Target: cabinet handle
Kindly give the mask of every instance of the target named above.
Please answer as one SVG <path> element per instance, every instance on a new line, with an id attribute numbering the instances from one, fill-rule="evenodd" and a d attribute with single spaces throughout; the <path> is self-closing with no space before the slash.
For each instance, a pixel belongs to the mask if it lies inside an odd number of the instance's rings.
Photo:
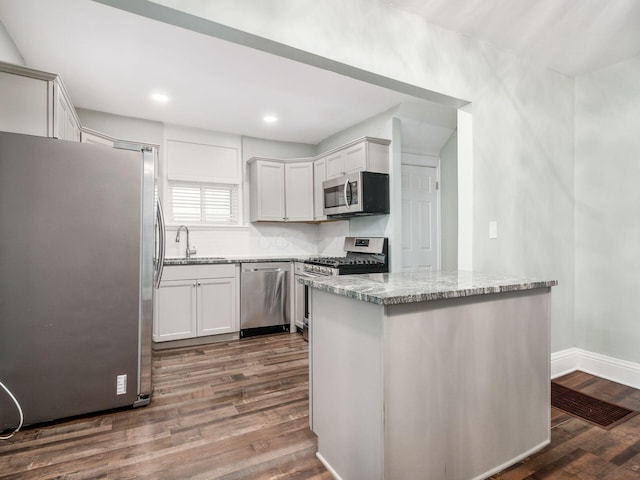
<path id="1" fill-rule="evenodd" d="M 193 287 L 196 287 L 197 285 L 197 283 L 195 282 L 193 282 Z"/>
<path id="2" fill-rule="evenodd" d="M 197 284 L 198 287 L 202 285 L 201 284 L 199 281 Z"/>

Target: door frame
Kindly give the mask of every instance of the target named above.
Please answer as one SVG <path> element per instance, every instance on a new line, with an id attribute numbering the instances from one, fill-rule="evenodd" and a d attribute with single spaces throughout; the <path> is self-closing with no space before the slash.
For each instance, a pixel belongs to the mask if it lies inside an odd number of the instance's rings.
<path id="1" fill-rule="evenodd" d="M 441 180 L 441 162 L 438 156 L 423 154 L 419 154 L 408 152 L 401 152 L 401 171 L 403 165 L 422 167 L 430 167 L 436 169 L 436 219 L 437 234 L 436 237 L 436 246 L 437 250 L 436 259 L 436 269 L 441 270 L 441 238 L 442 234 L 441 229 L 441 190 L 440 186 Z M 399 243 L 402 244 L 402 228 L 399 232 L 400 236 Z M 402 199 L 402 191 L 401 196 Z"/>

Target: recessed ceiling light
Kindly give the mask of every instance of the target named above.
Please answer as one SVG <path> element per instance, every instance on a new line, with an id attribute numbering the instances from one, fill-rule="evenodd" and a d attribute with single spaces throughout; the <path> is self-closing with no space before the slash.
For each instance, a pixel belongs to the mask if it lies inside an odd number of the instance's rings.
<path id="1" fill-rule="evenodd" d="M 151 98 L 155 101 L 160 103 L 164 103 L 168 101 L 169 99 L 169 97 L 167 95 L 159 93 L 156 93 L 151 95 Z"/>
<path id="2" fill-rule="evenodd" d="M 272 115 L 267 115 L 263 117 L 264 122 L 269 123 L 273 123 L 277 122 L 277 117 L 276 117 Z"/>

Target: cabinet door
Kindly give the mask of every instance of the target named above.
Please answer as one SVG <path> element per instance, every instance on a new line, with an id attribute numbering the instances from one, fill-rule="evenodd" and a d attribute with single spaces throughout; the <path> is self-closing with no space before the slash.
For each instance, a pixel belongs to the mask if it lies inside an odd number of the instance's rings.
<path id="1" fill-rule="evenodd" d="M 325 157 L 326 161 L 326 180 L 338 177 L 344 175 L 345 167 L 343 155 L 343 151 L 341 150 Z"/>
<path id="2" fill-rule="evenodd" d="M 67 124 L 66 129 L 66 140 L 78 142 L 80 141 L 80 129 L 78 124 L 70 108 L 67 111 L 67 116 L 66 120 Z"/>
<path id="3" fill-rule="evenodd" d="M 345 173 L 350 173 L 359 171 L 363 171 L 367 169 L 366 142 L 362 142 L 347 148 L 343 151 L 344 157 L 344 163 Z"/>
<path id="4" fill-rule="evenodd" d="M 326 179 L 326 158 L 322 158 L 314 162 L 314 220 L 325 220 L 328 218 L 323 214 L 324 204 L 324 194 L 322 184 Z"/>
<path id="5" fill-rule="evenodd" d="M 60 87 L 55 83 L 55 87 L 54 120 L 54 137 L 63 140 L 67 140 L 67 129 L 69 124 L 68 120 L 69 112 L 69 106 L 60 91 Z"/>
<path id="6" fill-rule="evenodd" d="M 80 141 L 80 127 L 76 117 L 75 111 L 73 106 L 65 95 L 63 88 L 57 80 L 54 84 L 54 95 L 55 99 L 54 106 L 54 137 L 65 140 L 72 141 Z"/>
<path id="7" fill-rule="evenodd" d="M 303 163 L 290 163 L 285 165 L 285 198 L 286 202 L 285 217 L 286 221 L 311 221 L 314 219 L 313 196 L 313 165 L 310 161 Z"/>
<path id="8" fill-rule="evenodd" d="M 157 290 L 155 299 L 156 305 L 153 326 L 153 341 L 158 342 L 196 337 L 196 280 L 187 280 L 163 281 Z"/>
<path id="9" fill-rule="evenodd" d="M 257 207 L 258 211 L 257 220 L 268 221 L 283 221 L 285 218 L 285 198 L 284 175 L 284 164 L 277 162 L 267 162 L 261 161 L 256 164 L 257 180 L 255 188 L 252 194 L 257 195 Z"/>
<path id="10" fill-rule="evenodd" d="M 37 79 L 5 72 L 0 72 L 0 130 L 2 131 L 41 136 L 48 136 L 48 117 L 47 113 L 48 91 L 48 81 Z"/>
<path id="11" fill-rule="evenodd" d="M 237 332 L 239 328 L 237 302 L 238 295 L 237 282 L 235 277 L 229 278 L 207 279 L 198 280 L 197 284 L 198 294 L 197 300 L 198 304 L 198 318 L 197 335 L 201 336 Z"/>

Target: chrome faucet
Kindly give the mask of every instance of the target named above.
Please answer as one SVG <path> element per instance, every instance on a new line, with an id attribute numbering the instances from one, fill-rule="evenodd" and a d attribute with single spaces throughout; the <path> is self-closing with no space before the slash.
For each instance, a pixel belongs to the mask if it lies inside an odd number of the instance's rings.
<path id="1" fill-rule="evenodd" d="M 196 248 L 195 246 L 191 247 L 190 248 L 189 233 L 189 228 L 184 225 L 182 225 L 178 228 L 175 241 L 180 243 L 180 233 L 183 228 L 186 232 L 186 247 L 185 254 L 187 259 L 188 259 L 192 256 L 190 255 L 194 255 L 197 253 Z"/>

